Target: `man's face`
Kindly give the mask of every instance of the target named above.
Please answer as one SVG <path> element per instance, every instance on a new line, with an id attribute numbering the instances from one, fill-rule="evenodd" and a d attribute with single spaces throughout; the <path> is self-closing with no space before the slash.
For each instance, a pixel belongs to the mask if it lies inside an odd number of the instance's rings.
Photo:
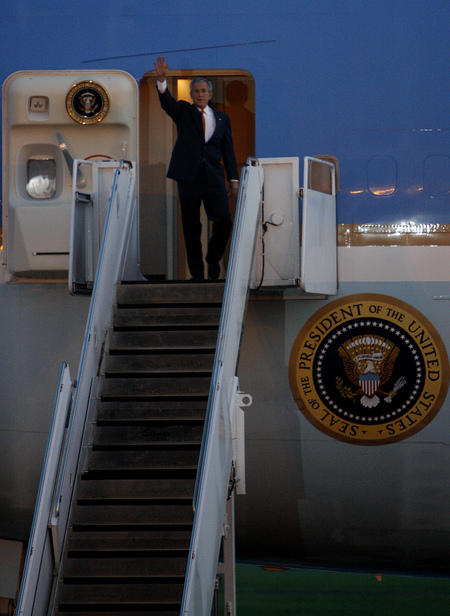
<path id="1" fill-rule="evenodd" d="M 201 109 L 204 109 L 207 105 L 212 96 L 212 92 L 209 92 L 207 84 L 204 82 L 197 82 L 194 86 L 192 92 L 192 98 L 195 105 Z"/>

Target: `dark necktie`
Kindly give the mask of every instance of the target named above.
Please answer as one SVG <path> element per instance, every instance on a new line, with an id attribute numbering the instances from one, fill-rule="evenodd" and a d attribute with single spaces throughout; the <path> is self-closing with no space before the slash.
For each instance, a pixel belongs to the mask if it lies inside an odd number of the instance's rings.
<path id="1" fill-rule="evenodd" d="M 204 135 L 206 134 L 206 130 L 205 113 L 203 109 L 202 108 L 201 114 L 202 112 L 202 122 Z"/>

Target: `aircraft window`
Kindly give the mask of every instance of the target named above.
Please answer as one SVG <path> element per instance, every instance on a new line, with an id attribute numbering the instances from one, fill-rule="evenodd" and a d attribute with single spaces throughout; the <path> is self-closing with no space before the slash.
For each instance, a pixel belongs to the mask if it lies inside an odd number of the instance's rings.
<path id="1" fill-rule="evenodd" d="M 368 161 L 368 187 L 370 192 L 376 196 L 388 196 L 393 194 L 397 187 L 397 164 L 394 158 L 388 156 L 384 157 L 374 157 Z"/>
<path id="2" fill-rule="evenodd" d="M 27 179 L 26 188 L 28 195 L 34 199 L 50 199 L 55 195 L 56 189 L 56 161 L 52 158 L 30 158 L 27 162 Z"/>
<path id="3" fill-rule="evenodd" d="M 331 195 L 332 194 L 332 169 L 328 166 L 319 163 L 312 160 L 310 160 L 308 170 L 308 188 L 318 192 Z M 334 164 L 335 168 L 336 182 L 336 192 L 339 190 L 339 162 L 337 158 L 333 156 L 320 155 L 316 155 L 313 157 Z"/>

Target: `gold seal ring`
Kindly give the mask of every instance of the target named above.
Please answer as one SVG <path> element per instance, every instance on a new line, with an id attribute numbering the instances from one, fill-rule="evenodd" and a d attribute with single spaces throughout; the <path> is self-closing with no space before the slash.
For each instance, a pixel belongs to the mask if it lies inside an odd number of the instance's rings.
<path id="1" fill-rule="evenodd" d="M 408 304 L 395 298 L 376 294 L 350 295 L 328 304 L 311 317 L 298 334 L 292 348 L 289 367 L 290 387 L 295 400 L 306 419 L 321 431 L 336 439 L 359 445 L 379 445 L 400 441 L 413 435 L 430 423 L 438 412 L 445 399 L 449 383 L 449 364 L 444 344 L 437 331 L 424 315 Z"/>
<path id="2" fill-rule="evenodd" d="M 73 85 L 66 97 L 66 108 L 68 113 L 72 119 L 81 124 L 94 124 L 102 121 L 108 112 L 110 102 L 108 93 L 101 85 L 91 80 L 86 80 Z"/>

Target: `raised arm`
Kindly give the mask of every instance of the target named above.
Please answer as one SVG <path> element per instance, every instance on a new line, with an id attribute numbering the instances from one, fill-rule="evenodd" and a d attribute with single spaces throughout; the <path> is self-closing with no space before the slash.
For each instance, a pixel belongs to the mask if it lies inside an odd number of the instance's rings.
<path id="1" fill-rule="evenodd" d="M 156 62 L 153 62 L 156 70 L 157 78 L 158 76 L 158 81 L 162 83 L 166 80 L 166 74 L 168 67 L 169 69 L 169 64 L 166 64 L 164 56 L 159 56 Z"/>

